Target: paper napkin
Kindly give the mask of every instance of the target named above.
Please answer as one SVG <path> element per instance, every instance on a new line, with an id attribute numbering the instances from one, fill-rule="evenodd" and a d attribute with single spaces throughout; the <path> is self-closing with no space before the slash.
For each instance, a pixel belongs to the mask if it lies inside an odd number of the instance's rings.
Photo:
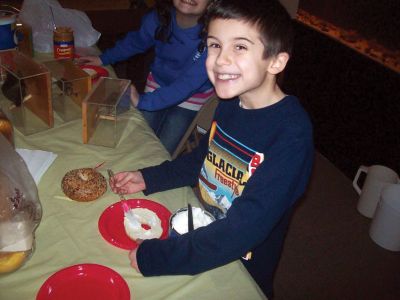
<path id="1" fill-rule="evenodd" d="M 57 156 L 57 154 L 50 152 L 39 150 L 35 150 L 23 149 L 17 148 L 16 150 L 18 154 L 22 157 L 26 164 L 36 184 L 38 184 L 40 180 L 43 175 L 54 161 Z"/>

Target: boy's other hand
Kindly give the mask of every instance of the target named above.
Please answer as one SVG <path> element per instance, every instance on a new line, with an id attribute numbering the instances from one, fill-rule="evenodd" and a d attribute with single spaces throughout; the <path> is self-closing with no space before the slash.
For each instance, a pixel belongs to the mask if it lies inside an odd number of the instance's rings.
<path id="1" fill-rule="evenodd" d="M 137 254 L 137 250 L 140 245 L 140 243 L 143 241 L 137 240 L 138 247 L 133 250 L 130 251 L 128 256 L 130 260 L 130 265 L 139 273 L 141 273 L 138 266 L 136 254 Z"/>
<path id="2" fill-rule="evenodd" d="M 97 56 L 84 56 L 77 58 L 76 61 L 78 65 L 88 65 L 101 66 L 102 64 L 102 63 L 101 59 Z"/>
<path id="3" fill-rule="evenodd" d="M 146 186 L 142 175 L 140 171 L 128 171 L 124 172 L 116 173 L 109 181 L 110 186 L 113 192 L 117 194 L 131 194 L 139 192 L 145 190 Z"/>

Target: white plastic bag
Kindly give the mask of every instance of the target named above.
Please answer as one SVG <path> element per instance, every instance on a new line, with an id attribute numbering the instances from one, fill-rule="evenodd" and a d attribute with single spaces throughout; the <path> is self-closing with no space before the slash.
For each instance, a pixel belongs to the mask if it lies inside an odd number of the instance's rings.
<path id="1" fill-rule="evenodd" d="M 39 199 L 37 187 L 26 165 L 23 160 L 13 148 L 9 142 L 0 133 L 0 275 L 14 271 L 22 265 L 29 258 L 33 251 L 35 243 L 35 231 L 41 221 L 42 213 L 42 207 Z"/>
<path id="2" fill-rule="evenodd" d="M 93 28 L 90 20 L 84 12 L 72 9 L 67 9 L 62 7 L 57 0 L 24 0 L 19 17 L 23 23 L 26 23 L 32 27 L 32 34 L 34 50 L 40 52 L 53 52 L 53 31 L 55 26 L 62 27 L 69 27 L 73 29 L 74 33 L 74 37 L 75 47 L 89 47 L 94 45 L 98 40 L 101 34 Z"/>

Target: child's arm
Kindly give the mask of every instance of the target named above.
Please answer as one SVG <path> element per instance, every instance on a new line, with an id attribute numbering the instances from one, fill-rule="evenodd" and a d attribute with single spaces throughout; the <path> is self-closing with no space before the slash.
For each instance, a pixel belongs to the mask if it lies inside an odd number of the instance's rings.
<path id="1" fill-rule="evenodd" d="M 286 145 L 281 153 L 274 153 L 267 162 L 263 162 L 249 180 L 241 196 L 237 198 L 228 212 L 226 218 L 218 220 L 211 224 L 175 238 L 166 240 L 152 240 L 144 241 L 137 250 L 137 261 L 141 272 L 146 276 L 184 274 L 196 274 L 223 265 L 239 258 L 247 252 L 266 240 L 285 213 L 304 192 L 311 168 L 312 156 L 312 141 L 302 141 Z"/>
<path id="2" fill-rule="evenodd" d="M 201 92 L 211 88 L 212 86 L 208 78 L 205 66 L 205 61 L 207 54 L 203 53 L 195 62 L 189 62 L 190 66 L 174 81 L 170 85 L 161 87 L 150 93 L 140 95 L 137 108 L 142 110 L 155 111 L 176 105 L 184 101 L 197 92 Z"/>
<path id="3" fill-rule="evenodd" d="M 115 46 L 104 51 L 100 56 L 103 65 L 107 65 L 115 63 L 119 61 L 125 60 L 132 56 L 136 54 L 145 52 L 148 49 L 154 45 L 154 34 L 159 22 L 155 11 L 153 11 L 143 17 L 140 29 L 136 31 L 129 32 L 123 39 L 118 41 Z"/>
<path id="4" fill-rule="evenodd" d="M 140 170 L 146 183 L 146 189 L 142 192 L 146 195 L 175 188 L 186 186 L 192 186 L 197 183 L 200 170 L 204 161 L 204 158 L 207 153 L 208 145 L 208 134 L 203 136 L 198 146 L 191 152 L 185 155 L 179 157 L 173 161 L 166 161 L 159 165 L 158 166 L 145 168 Z"/>
<path id="5" fill-rule="evenodd" d="M 202 137 L 197 147 L 191 152 L 172 161 L 165 161 L 159 165 L 145 168 L 138 171 L 128 171 L 116 173 L 110 180 L 110 186 L 114 193 L 130 194 L 142 191 L 146 195 L 175 188 L 186 186 L 191 186 L 197 183 L 199 173 L 208 149 L 208 141 L 209 135 L 207 134 Z"/>

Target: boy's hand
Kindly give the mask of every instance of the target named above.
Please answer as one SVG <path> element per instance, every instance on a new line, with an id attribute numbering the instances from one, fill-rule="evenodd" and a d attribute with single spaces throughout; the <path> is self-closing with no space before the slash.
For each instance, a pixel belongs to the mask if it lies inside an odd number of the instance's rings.
<path id="1" fill-rule="evenodd" d="M 140 245 L 142 241 L 140 240 L 136 240 L 136 242 L 138 245 L 138 247 L 133 250 L 130 251 L 128 256 L 130 260 L 130 265 L 139 273 L 141 273 L 138 266 L 136 254 L 137 254 L 137 250 Z"/>
<path id="2" fill-rule="evenodd" d="M 87 64 L 88 65 L 101 66 L 102 64 L 102 63 L 101 59 L 97 56 L 84 56 L 77 58 L 76 61 L 78 65 L 83 65 Z"/>
<path id="3" fill-rule="evenodd" d="M 130 88 L 130 97 L 132 105 L 132 106 L 137 107 L 139 100 L 139 94 L 135 86 L 132 84 Z"/>
<path id="4" fill-rule="evenodd" d="M 109 179 L 109 183 L 111 188 L 114 193 L 119 194 L 131 194 L 139 192 L 145 190 L 146 186 L 142 175 L 140 171 L 129 171 L 125 172 L 116 173 L 113 177 Z"/>

